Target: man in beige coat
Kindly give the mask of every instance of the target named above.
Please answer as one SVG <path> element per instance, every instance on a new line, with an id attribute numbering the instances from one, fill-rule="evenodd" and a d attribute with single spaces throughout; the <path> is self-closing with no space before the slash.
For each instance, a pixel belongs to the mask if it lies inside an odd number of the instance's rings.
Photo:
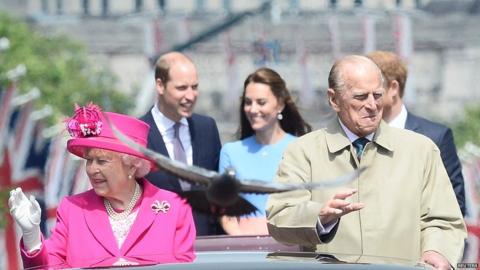
<path id="1" fill-rule="evenodd" d="M 330 71 L 328 95 L 330 105 L 337 113 L 337 118 L 324 128 L 301 137 L 289 145 L 277 172 L 276 182 L 298 183 L 320 181 L 348 173 L 361 166 L 366 168 L 355 181 L 343 188 L 319 190 L 306 190 L 272 195 L 267 202 L 268 231 L 278 242 L 301 245 L 306 250 L 339 254 L 354 254 L 386 259 L 391 258 L 414 264 L 420 261 L 439 269 L 449 269 L 461 259 L 466 233 L 465 225 L 451 185 L 440 156 L 439 150 L 431 140 L 414 132 L 389 127 L 382 120 L 383 77 L 377 66 L 366 57 L 351 55 L 337 61 Z M 354 148 L 359 139 L 367 142 L 362 147 Z"/>

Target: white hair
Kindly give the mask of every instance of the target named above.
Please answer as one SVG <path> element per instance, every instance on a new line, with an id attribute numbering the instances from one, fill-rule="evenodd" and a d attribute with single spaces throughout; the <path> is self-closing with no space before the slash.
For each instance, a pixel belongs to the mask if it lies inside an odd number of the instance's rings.
<path id="1" fill-rule="evenodd" d="M 141 178 L 148 174 L 150 172 L 151 168 L 151 164 L 150 162 L 146 160 L 132 155 L 126 154 L 121 154 L 121 158 L 122 162 L 126 165 L 130 165 L 136 167 L 136 169 L 134 177 L 137 179 L 137 178 Z"/>

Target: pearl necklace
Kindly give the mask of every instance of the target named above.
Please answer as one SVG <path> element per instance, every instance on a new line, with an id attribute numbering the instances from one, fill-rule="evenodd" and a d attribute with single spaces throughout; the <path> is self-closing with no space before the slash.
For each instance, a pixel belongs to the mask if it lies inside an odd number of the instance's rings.
<path id="1" fill-rule="evenodd" d="M 110 217 L 115 220 L 122 220 L 126 218 L 131 212 L 139 199 L 142 193 L 142 189 L 138 183 L 136 183 L 135 190 L 133 195 L 130 201 L 124 211 L 120 213 L 117 213 L 113 208 L 110 202 L 106 199 L 104 199 L 104 204 L 106 209 L 109 216 Z"/>

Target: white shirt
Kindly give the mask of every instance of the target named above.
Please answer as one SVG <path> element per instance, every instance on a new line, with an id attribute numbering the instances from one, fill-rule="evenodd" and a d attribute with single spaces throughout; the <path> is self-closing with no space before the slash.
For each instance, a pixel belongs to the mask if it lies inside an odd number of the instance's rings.
<path id="1" fill-rule="evenodd" d="M 339 122 L 342 128 L 346 134 L 351 143 L 355 141 L 355 140 L 359 138 L 359 136 L 358 136 L 349 130 L 342 122 L 338 117 L 339 121 Z M 370 135 L 364 136 L 370 141 L 372 141 L 374 136 L 374 133 L 368 134 Z"/>
<path id="2" fill-rule="evenodd" d="M 405 106 L 403 104 L 400 113 L 388 123 L 389 126 L 402 129 L 405 129 L 405 126 L 407 118 L 408 113 Z"/>
<path id="3" fill-rule="evenodd" d="M 156 104 L 155 104 L 151 111 L 155 124 L 159 131 L 162 137 L 169 155 L 173 160 L 174 154 L 173 146 L 174 132 L 174 126 L 175 122 L 171 120 L 161 113 Z M 186 155 L 188 165 L 193 165 L 193 153 L 190 134 L 189 127 L 187 119 L 183 117 L 180 121 L 181 125 L 179 131 L 179 136 Z"/>

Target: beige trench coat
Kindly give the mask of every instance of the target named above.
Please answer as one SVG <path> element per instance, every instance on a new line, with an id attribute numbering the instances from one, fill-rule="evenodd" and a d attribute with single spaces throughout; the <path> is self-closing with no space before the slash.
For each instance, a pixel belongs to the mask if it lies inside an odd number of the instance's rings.
<path id="1" fill-rule="evenodd" d="M 267 203 L 267 213 L 269 232 L 279 242 L 299 245 L 308 250 L 346 254 L 358 254 L 398 258 L 412 262 L 418 262 L 424 251 L 433 250 L 443 254 L 454 267 L 461 258 L 466 234 L 465 225 L 450 182 L 444 167 L 437 147 L 428 138 L 410 131 L 393 128 L 382 122 L 372 141 L 367 144 L 361 158 L 361 165 L 356 159 L 354 150 L 337 119 L 326 128 L 315 131 L 299 138 L 288 146 L 277 173 L 276 182 L 299 182 L 322 181 L 348 173 L 360 166 L 369 166 L 355 181 L 341 188 L 308 191 L 306 190 L 271 195 Z M 358 189 L 358 193 L 350 197 L 351 201 L 364 203 L 365 207 L 361 210 L 347 214 L 341 218 L 335 235 L 329 243 L 321 243 L 315 228 L 322 203 L 332 198 L 335 192 L 346 187 Z"/>

